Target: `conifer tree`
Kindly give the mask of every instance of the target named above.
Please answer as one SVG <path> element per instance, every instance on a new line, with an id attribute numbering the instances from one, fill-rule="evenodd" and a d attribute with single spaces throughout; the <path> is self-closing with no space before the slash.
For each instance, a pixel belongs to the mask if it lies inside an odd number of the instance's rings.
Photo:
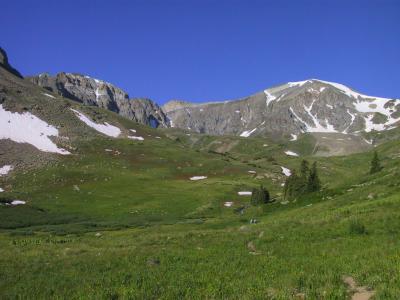
<path id="1" fill-rule="evenodd" d="M 259 190 L 257 188 L 253 188 L 250 202 L 252 204 L 250 205 L 257 206 L 259 203 L 259 199 L 260 195 L 259 194 Z"/>
<path id="2" fill-rule="evenodd" d="M 284 187 L 284 199 L 287 200 L 292 199 L 300 195 L 301 193 L 302 187 L 302 183 L 299 176 L 298 177 L 295 170 L 293 170 L 291 175 L 290 176 L 286 178 L 286 181 Z"/>
<path id="3" fill-rule="evenodd" d="M 300 170 L 300 176 L 306 180 L 307 182 L 309 174 L 310 170 L 308 161 L 304 159 L 303 159 L 301 163 Z"/>
<path id="4" fill-rule="evenodd" d="M 373 157 L 371 161 L 370 172 L 370 174 L 373 174 L 379 172 L 382 168 L 380 164 L 380 160 L 376 151 L 374 151 L 374 153 Z"/>
<path id="5" fill-rule="evenodd" d="M 307 186 L 310 174 L 310 170 L 308 161 L 304 159 L 303 159 L 301 163 L 300 169 L 299 180 L 299 188 L 298 186 L 299 193 L 302 193 L 307 192 Z"/>
<path id="6" fill-rule="evenodd" d="M 270 199 L 270 195 L 268 190 L 266 189 L 261 185 L 260 190 L 262 203 L 265 204 L 269 203 Z"/>
<path id="7" fill-rule="evenodd" d="M 317 168 L 317 164 L 318 163 L 314 162 L 310 171 L 310 172 L 307 185 L 307 190 L 308 192 L 312 192 L 319 191 L 321 186 L 320 181 L 318 175 Z"/>
<path id="8" fill-rule="evenodd" d="M 257 206 L 263 204 L 267 204 L 270 200 L 270 195 L 268 190 L 266 189 L 261 185 L 260 188 L 253 188 L 250 202 L 252 205 Z"/>

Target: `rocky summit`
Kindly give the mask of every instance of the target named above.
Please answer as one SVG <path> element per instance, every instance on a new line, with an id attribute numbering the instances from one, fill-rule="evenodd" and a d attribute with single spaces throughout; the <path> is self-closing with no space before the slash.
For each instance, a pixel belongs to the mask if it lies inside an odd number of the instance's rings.
<path id="1" fill-rule="evenodd" d="M 180 101 L 172 101 L 164 105 L 172 126 L 190 130 L 201 133 L 217 135 L 239 135 L 243 137 L 272 134 L 287 135 L 294 138 L 299 134 L 308 132 L 337 133 L 354 133 L 387 130 L 397 125 L 400 120 L 400 102 L 393 99 L 374 97 L 361 94 L 348 87 L 341 84 L 314 79 L 297 82 L 291 82 L 270 88 L 251 96 L 238 100 L 200 104 L 196 104 Z"/>
<path id="2" fill-rule="evenodd" d="M 168 127 L 168 121 L 162 109 L 155 103 L 151 100 L 146 98 L 136 98 L 130 99 L 128 94 L 121 89 L 107 82 L 78 74 L 66 73 L 62 72 L 54 76 L 44 73 L 37 76 L 27 78 L 32 82 L 62 96 L 90 106 L 97 106 L 117 113 L 124 117 L 155 128 L 160 127 Z"/>

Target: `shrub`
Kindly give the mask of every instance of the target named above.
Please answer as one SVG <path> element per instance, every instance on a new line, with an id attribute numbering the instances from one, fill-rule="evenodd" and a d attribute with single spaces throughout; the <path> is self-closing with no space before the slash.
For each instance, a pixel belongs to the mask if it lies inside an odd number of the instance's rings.
<path id="1" fill-rule="evenodd" d="M 353 219 L 352 221 L 351 219 L 349 226 L 349 230 L 350 234 L 359 234 L 357 235 L 367 234 L 367 231 L 365 225 L 363 224 L 358 220 Z"/>

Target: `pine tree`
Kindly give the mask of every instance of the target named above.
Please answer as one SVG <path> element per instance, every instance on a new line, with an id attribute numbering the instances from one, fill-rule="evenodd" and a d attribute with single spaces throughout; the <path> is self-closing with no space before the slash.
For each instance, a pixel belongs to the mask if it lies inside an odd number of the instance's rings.
<path id="1" fill-rule="evenodd" d="M 261 196 L 261 200 L 263 204 L 265 204 L 269 203 L 270 199 L 270 195 L 268 190 L 266 189 L 261 185 L 260 190 Z"/>
<path id="2" fill-rule="evenodd" d="M 287 200 L 295 198 L 301 194 L 301 191 L 303 186 L 300 177 L 298 176 L 297 175 L 295 170 L 293 170 L 291 175 L 288 177 L 286 179 L 284 187 L 284 199 Z"/>
<path id="3" fill-rule="evenodd" d="M 256 206 L 258 205 L 259 197 L 259 190 L 257 188 L 253 188 L 250 202 L 252 204 L 250 205 Z"/>
<path id="4" fill-rule="evenodd" d="M 312 192 L 319 191 L 321 186 L 320 181 L 318 175 L 317 168 L 317 164 L 318 163 L 314 162 L 310 171 L 309 178 L 308 176 L 307 190 L 308 192 Z"/>
<path id="5" fill-rule="evenodd" d="M 306 182 L 308 179 L 308 178 L 310 170 L 308 161 L 303 159 L 301 163 L 300 170 L 300 174 L 301 178 L 305 180 Z"/>
<path id="6" fill-rule="evenodd" d="M 374 153 L 373 157 L 371 161 L 370 172 L 370 174 L 373 174 L 379 172 L 382 168 L 380 164 L 380 160 L 376 151 L 374 151 Z"/>
<path id="7" fill-rule="evenodd" d="M 299 180 L 298 187 L 298 192 L 301 194 L 307 192 L 307 187 L 310 174 L 310 170 L 308 161 L 303 159 L 301 163 L 300 170 Z"/>
<path id="8" fill-rule="evenodd" d="M 260 188 L 253 188 L 252 192 L 252 196 L 250 202 L 253 206 L 257 206 L 263 204 L 267 204 L 270 200 L 270 195 L 268 190 L 266 189 L 261 185 Z"/>

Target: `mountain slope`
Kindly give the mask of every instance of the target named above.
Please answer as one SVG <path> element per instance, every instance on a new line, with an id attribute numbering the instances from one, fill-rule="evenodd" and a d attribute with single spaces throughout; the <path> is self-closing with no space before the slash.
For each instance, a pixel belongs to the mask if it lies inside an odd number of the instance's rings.
<path id="1" fill-rule="evenodd" d="M 353 134 L 361 132 L 380 131 L 392 128 L 400 121 L 400 103 L 393 99 L 365 96 L 343 85 L 315 79 L 299 82 L 292 82 L 271 88 L 251 96 L 234 101 L 230 101 L 199 104 L 188 104 L 181 101 L 177 107 L 174 102 L 168 103 L 164 106 L 168 108 L 168 115 L 174 127 L 189 129 L 198 132 L 219 135 L 229 134 L 242 136 L 275 134 L 282 135 L 296 135 L 307 132 L 313 132 Z M 170 110 L 175 105 L 176 109 Z"/>
<path id="2" fill-rule="evenodd" d="M 32 77 L 27 78 L 32 82 L 62 96 L 90 106 L 97 106 L 117 113 L 131 120 L 154 127 L 168 127 L 168 121 L 165 114 L 159 106 L 150 99 L 140 98 L 129 99 L 128 94 L 119 88 L 107 82 L 78 74 L 66 73 L 62 72 L 53 77 L 45 73 Z"/>
<path id="3" fill-rule="evenodd" d="M 0 67 L 4 68 L 6 70 L 16 76 L 20 78 L 22 78 L 22 75 L 14 68 L 9 64 L 7 53 L 6 54 L 5 50 L 0 47 Z"/>

